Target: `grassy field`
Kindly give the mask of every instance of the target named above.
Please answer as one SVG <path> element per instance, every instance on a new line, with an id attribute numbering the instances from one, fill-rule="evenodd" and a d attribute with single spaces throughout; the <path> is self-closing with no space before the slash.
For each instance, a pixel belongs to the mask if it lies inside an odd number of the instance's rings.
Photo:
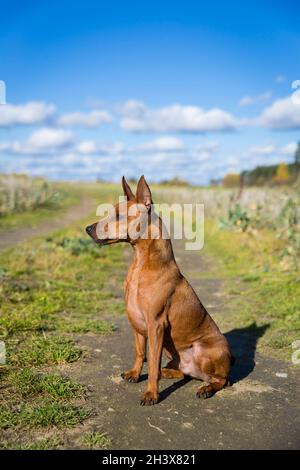
<path id="1" fill-rule="evenodd" d="M 25 227 L 31 227 L 35 226 L 43 220 L 47 220 L 62 215 L 71 207 L 80 201 L 80 193 L 72 184 L 62 183 L 51 183 L 51 188 L 49 191 L 49 197 L 37 205 L 31 204 L 27 206 L 23 206 L 21 202 L 15 205 L 11 208 L 5 207 L 2 212 L 0 210 L 0 232 Z M 2 190 L 2 198 L 4 192 Z M 1 204 L 1 197 L 0 199 L 0 206 Z"/>
<path id="2" fill-rule="evenodd" d="M 62 366 L 81 360 L 85 353 L 77 344 L 76 339 L 80 334 L 91 333 L 99 335 L 111 334 L 114 330 L 114 314 L 123 313 L 123 304 L 116 295 L 121 272 L 124 268 L 122 248 L 117 246 L 107 250 L 99 250 L 85 235 L 84 228 L 91 218 L 81 221 L 78 225 L 45 238 L 35 240 L 6 251 L 0 255 L 0 275 L 1 279 L 0 296 L 0 335 L 6 345 L 7 365 L 0 367 L 1 392 L 0 399 L 0 425 L 1 447 L 32 449 L 40 448 L 45 449 L 61 445 L 60 429 L 76 426 L 89 416 L 91 412 L 85 404 L 86 385 L 75 383 L 62 374 Z M 99 434 L 84 436 L 82 447 L 107 446 L 108 438 Z M 114 191 L 97 191 L 100 201 L 108 200 Z M 44 433 L 42 429 L 47 430 L 47 439 L 40 438 Z M 98 262 L 99 269 L 94 268 Z"/>
<path id="3" fill-rule="evenodd" d="M 107 249 L 100 249 L 87 238 L 83 228 L 95 218 L 92 214 L 85 220 L 78 221 L 73 226 L 42 238 L 38 238 L 0 253 L 0 339 L 6 343 L 7 363 L 0 367 L 0 448 L 46 449 L 64 446 L 64 431 L 75 427 L 91 416 L 92 411 L 87 404 L 87 384 L 75 382 L 68 377 L 67 367 L 82 360 L 87 353 L 78 343 L 78 338 L 84 334 L 105 335 L 114 334 L 114 316 L 124 313 L 124 305 L 118 294 L 124 277 L 125 264 L 122 246 L 112 246 Z M 203 255 L 211 260 L 209 272 L 199 272 L 199 278 L 211 276 L 223 280 L 226 299 L 226 315 L 222 315 L 221 326 L 223 330 L 255 324 L 259 326 L 267 325 L 266 331 L 258 344 L 258 349 L 268 355 L 290 359 L 292 341 L 300 338 L 300 272 L 293 260 L 294 255 L 284 254 L 289 245 L 287 239 L 278 236 L 278 228 L 252 221 L 244 232 L 238 222 L 224 229 L 220 221 L 228 220 L 230 194 L 213 193 L 207 190 L 204 197 L 209 198 L 205 224 L 205 244 Z M 71 187 L 69 200 L 62 204 L 61 210 L 78 201 L 84 192 L 96 202 L 116 201 L 120 190 L 113 185 Z M 88 432 L 77 445 L 83 448 L 105 448 L 110 446 L 110 437 L 105 434 L 105 422 L 101 432 Z M 201 201 L 201 193 L 193 194 L 194 190 L 184 189 L 180 202 Z M 172 199 L 172 189 L 155 188 L 156 201 Z M 45 208 L 27 211 L 27 218 L 37 221 Z M 289 197 L 289 190 L 283 190 L 283 196 L 280 200 L 279 217 Z M 214 211 L 215 200 L 229 201 L 227 205 Z M 24 222 L 25 211 L 20 220 L 14 214 L 5 216 L 15 218 L 17 225 Z"/>

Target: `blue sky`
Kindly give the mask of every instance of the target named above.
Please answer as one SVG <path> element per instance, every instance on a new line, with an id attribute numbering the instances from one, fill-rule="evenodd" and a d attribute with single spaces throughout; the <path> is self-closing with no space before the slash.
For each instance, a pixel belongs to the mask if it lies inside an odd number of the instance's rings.
<path id="1" fill-rule="evenodd" d="M 296 143 L 300 138 L 300 105 L 292 100 L 292 82 L 300 78 L 299 61 L 300 56 L 299 3 L 286 1 L 216 2 L 184 1 L 112 1 L 28 2 L 2 1 L 0 35 L 0 79 L 5 81 L 7 89 L 7 105 L 0 105 L 0 171 L 16 171 L 62 179 L 94 179 L 98 177 L 117 181 L 123 173 L 129 177 L 143 173 L 154 181 L 178 175 L 196 184 L 207 183 L 213 177 L 220 177 L 229 171 L 238 171 L 258 165 L 292 160 Z"/>

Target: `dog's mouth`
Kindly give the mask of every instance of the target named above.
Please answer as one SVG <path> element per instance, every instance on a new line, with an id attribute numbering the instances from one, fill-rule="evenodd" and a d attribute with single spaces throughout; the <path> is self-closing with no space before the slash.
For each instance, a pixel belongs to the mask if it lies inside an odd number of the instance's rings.
<path id="1" fill-rule="evenodd" d="M 113 243 L 115 243 L 119 240 L 117 239 L 104 239 L 106 240 L 96 239 L 98 240 L 94 240 L 96 244 L 100 245 L 101 246 L 109 245 Z"/>
<path id="2" fill-rule="evenodd" d="M 92 225 L 85 228 L 87 233 L 97 245 L 101 246 L 108 245 L 115 243 L 116 243 L 120 240 L 117 238 L 106 238 L 100 239 L 102 238 L 97 238 L 96 230 L 95 225 Z"/>

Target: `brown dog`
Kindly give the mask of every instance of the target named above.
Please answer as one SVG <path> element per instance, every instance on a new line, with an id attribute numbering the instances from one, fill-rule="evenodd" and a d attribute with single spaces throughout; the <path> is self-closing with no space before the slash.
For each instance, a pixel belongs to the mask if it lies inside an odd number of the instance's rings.
<path id="1" fill-rule="evenodd" d="M 103 218 L 100 222 L 87 227 L 86 232 L 98 243 L 103 245 L 126 241 L 134 247 L 134 258 L 125 282 L 125 296 L 128 319 L 133 328 L 135 343 L 135 361 L 132 369 L 121 376 L 129 382 L 138 382 L 146 355 L 146 341 L 149 340 L 149 366 L 148 385 L 141 401 L 141 405 L 153 405 L 159 401 L 158 383 L 160 378 L 182 378 L 187 375 L 204 381 L 208 384 L 200 387 L 197 392 L 198 398 L 208 398 L 227 385 L 232 358 L 227 341 L 200 301 L 193 289 L 181 273 L 174 258 L 171 241 L 162 237 L 163 224 L 160 218 L 151 218 L 152 202 L 150 189 L 143 176 L 138 181 L 136 197 L 123 177 L 122 181 L 123 189 L 127 200 L 116 205 L 115 233 L 111 237 L 111 228 L 112 220 L 110 216 Z M 131 224 L 136 224 L 140 214 L 146 215 L 146 223 L 140 233 L 149 235 L 151 230 L 156 234 L 155 239 L 143 236 L 132 237 L 130 230 Z M 161 370 L 161 358 L 163 349 L 170 361 L 166 367 Z"/>

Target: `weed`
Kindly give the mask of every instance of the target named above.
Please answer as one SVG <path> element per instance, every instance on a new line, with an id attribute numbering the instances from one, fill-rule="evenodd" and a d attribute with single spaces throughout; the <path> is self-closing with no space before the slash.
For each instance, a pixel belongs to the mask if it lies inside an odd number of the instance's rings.
<path id="1" fill-rule="evenodd" d="M 83 439 L 83 444 L 90 449 L 95 449 L 100 448 L 105 449 L 110 446 L 111 440 L 107 437 L 106 433 L 92 432 L 90 432 L 85 435 Z"/>
<path id="2" fill-rule="evenodd" d="M 245 232 L 249 228 L 251 224 L 251 220 L 247 212 L 242 208 L 240 204 L 236 204 L 232 207 L 229 207 L 228 211 L 227 218 L 221 219 L 219 224 L 220 228 L 225 229 L 233 229 Z"/>
<path id="3" fill-rule="evenodd" d="M 13 450 L 51 450 L 56 448 L 61 444 L 60 439 L 59 439 L 55 437 L 50 437 L 43 439 L 39 439 L 33 442 L 11 442 L 13 443 L 6 442 L 0 443 L 0 449 Z"/>
<path id="4" fill-rule="evenodd" d="M 106 321 L 101 320 L 79 319 L 78 320 L 74 319 L 75 320 L 65 321 L 58 325 L 58 329 L 61 328 L 64 332 L 81 333 L 86 333 L 90 332 L 98 334 L 106 334 L 111 333 L 116 330 L 114 325 Z"/>
<path id="5" fill-rule="evenodd" d="M 43 375 L 36 373 L 31 369 L 25 367 L 25 369 L 14 372 L 9 376 L 9 381 L 17 393 L 20 393 L 23 398 L 42 394 L 55 399 L 69 399 L 84 397 L 84 388 L 82 385 L 78 384 L 67 378 L 57 375 Z"/>
<path id="6" fill-rule="evenodd" d="M 12 350 L 8 341 L 8 363 L 22 367 L 69 363 L 77 361 L 82 356 L 82 351 L 72 340 L 60 337 L 54 337 L 45 339 L 43 336 L 32 337 L 21 342 L 18 348 Z"/>
<path id="7" fill-rule="evenodd" d="M 11 407 L 0 404 L 0 429 L 5 429 L 15 427 L 26 427 L 31 428 L 56 426 L 57 427 L 71 427 L 80 423 L 89 416 L 90 412 L 82 407 L 70 404 L 65 404 L 53 402 L 43 403 L 41 405 L 37 406 L 26 404 L 20 407 Z"/>

